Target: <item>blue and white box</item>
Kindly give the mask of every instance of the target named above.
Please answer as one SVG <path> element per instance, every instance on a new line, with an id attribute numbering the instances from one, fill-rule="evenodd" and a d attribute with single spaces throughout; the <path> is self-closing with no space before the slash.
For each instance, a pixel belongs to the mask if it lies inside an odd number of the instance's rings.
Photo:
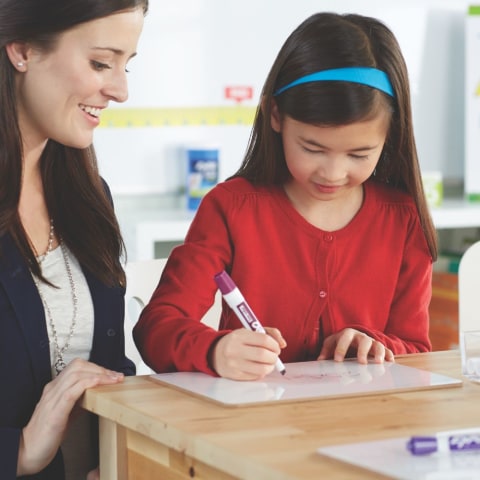
<path id="1" fill-rule="evenodd" d="M 185 149 L 187 168 L 187 183 L 186 188 L 187 206 L 188 210 L 196 210 L 204 196 L 218 183 L 219 169 L 219 148 L 216 146 L 208 146 L 190 146 Z"/>

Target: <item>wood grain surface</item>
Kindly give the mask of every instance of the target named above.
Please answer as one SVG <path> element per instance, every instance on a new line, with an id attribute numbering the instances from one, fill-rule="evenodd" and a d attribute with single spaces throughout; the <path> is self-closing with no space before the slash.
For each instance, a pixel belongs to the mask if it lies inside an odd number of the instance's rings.
<path id="1" fill-rule="evenodd" d="M 480 385 L 466 381 L 459 387 L 344 398 L 314 400 L 306 402 L 232 408 L 224 407 L 152 381 L 147 376 L 127 377 L 122 385 L 100 387 L 86 391 L 81 405 L 100 416 L 101 478 L 107 480 L 139 479 L 185 480 L 190 479 L 219 480 L 230 479 L 263 480 L 337 479 L 360 480 L 387 478 L 355 466 L 319 455 L 316 450 L 321 446 L 406 436 L 480 425 Z M 461 379 L 459 351 L 447 351 L 397 357 L 399 363 Z"/>

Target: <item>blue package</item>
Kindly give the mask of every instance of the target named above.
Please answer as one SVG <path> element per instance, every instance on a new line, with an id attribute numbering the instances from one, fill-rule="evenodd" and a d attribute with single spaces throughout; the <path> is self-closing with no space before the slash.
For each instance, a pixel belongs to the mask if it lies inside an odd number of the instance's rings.
<path id="1" fill-rule="evenodd" d="M 186 150 L 187 162 L 187 183 L 186 187 L 187 203 L 188 210 L 196 210 L 205 194 L 218 183 L 218 160 L 219 152 L 218 148 L 189 148 Z"/>

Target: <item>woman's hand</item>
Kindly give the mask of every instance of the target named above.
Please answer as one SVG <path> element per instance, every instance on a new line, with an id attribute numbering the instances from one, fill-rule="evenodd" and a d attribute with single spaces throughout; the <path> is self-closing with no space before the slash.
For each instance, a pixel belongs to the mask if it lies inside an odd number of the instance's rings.
<path id="1" fill-rule="evenodd" d="M 336 361 L 343 361 L 349 349 L 351 348 L 355 349 L 358 362 L 364 364 L 368 364 L 368 357 L 373 358 L 375 363 L 382 363 L 385 361 L 394 361 L 394 355 L 392 351 L 386 347 L 380 342 L 360 331 L 351 328 L 347 328 L 326 338 L 324 341 L 318 360 L 330 359 L 332 358 Z"/>
<path id="2" fill-rule="evenodd" d="M 45 386 L 41 397 L 28 424 L 24 427 L 20 443 L 17 470 L 17 476 L 34 474 L 46 467 L 53 459 L 61 443 L 68 424 L 70 415 L 77 401 L 87 389 L 99 385 L 115 384 L 123 381 L 124 376 L 122 373 L 114 372 L 87 361 L 79 359 L 75 359 L 53 380 Z"/>
<path id="3" fill-rule="evenodd" d="M 286 343 L 278 329 L 274 328 L 265 328 L 267 334 L 255 332 L 243 328 L 233 331 L 221 338 L 214 347 L 212 358 L 213 366 L 214 370 L 222 377 L 238 380 L 255 380 L 263 378 L 275 368 L 275 363 L 282 348 L 286 347 Z"/>
<path id="4" fill-rule="evenodd" d="M 97 467 L 97 468 L 91 471 L 87 474 L 87 476 L 86 480 L 100 480 L 100 474 L 99 467 Z"/>

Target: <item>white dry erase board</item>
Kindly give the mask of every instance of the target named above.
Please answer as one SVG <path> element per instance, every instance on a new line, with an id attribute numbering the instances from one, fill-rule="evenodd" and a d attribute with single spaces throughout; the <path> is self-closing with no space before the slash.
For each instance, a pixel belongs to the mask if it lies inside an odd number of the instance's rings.
<path id="1" fill-rule="evenodd" d="M 341 362 L 330 360 L 293 363 L 286 364 L 286 373 L 283 377 L 276 370 L 260 381 L 236 381 L 196 372 L 178 372 L 151 375 L 151 379 L 206 399 L 228 406 L 240 406 L 270 402 L 276 403 L 284 401 L 303 401 L 336 397 L 368 395 L 392 392 L 460 386 L 462 381 L 454 378 L 394 363 L 374 364 L 361 365 L 354 359 Z"/>
<path id="2" fill-rule="evenodd" d="M 354 443 L 336 446 L 322 447 L 317 450 L 320 454 L 361 467 L 374 472 L 382 474 L 394 479 L 403 480 L 480 480 L 480 452 L 476 451 L 439 454 L 439 453 L 422 456 L 412 455 L 406 448 L 408 437 L 375 441 Z"/>

